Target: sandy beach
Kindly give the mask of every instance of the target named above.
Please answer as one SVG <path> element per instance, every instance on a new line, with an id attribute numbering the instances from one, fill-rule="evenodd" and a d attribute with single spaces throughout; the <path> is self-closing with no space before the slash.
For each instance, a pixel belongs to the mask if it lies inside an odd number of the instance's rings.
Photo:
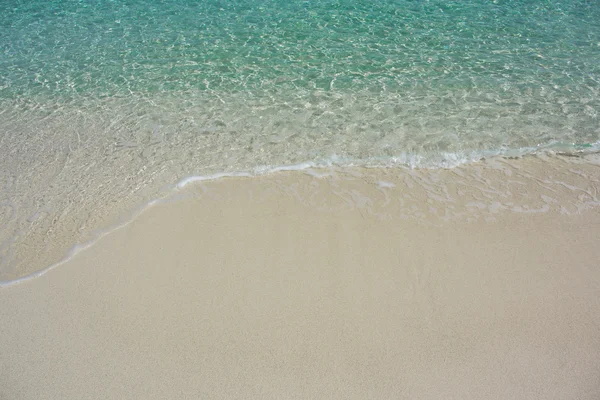
<path id="1" fill-rule="evenodd" d="M 530 157 L 519 160 L 499 160 L 448 170 L 427 171 L 387 169 L 284 172 L 253 178 L 229 178 L 188 184 L 170 198 L 147 209 L 127 225 L 105 235 L 93 245 L 39 277 L 0 288 L 0 399 L 243 399 L 600 399 L 600 210 L 598 198 L 600 167 L 592 163 Z"/>

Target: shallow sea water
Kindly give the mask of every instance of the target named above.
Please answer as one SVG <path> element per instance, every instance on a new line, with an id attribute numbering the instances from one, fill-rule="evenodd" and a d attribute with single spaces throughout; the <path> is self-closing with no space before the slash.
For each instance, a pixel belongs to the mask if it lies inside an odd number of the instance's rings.
<path id="1" fill-rule="evenodd" d="M 0 281 L 26 275 L 47 266 L 27 259 L 27 253 L 48 254 L 47 262 L 58 261 L 73 244 L 91 239 L 98 230 L 117 223 L 139 207 L 166 194 L 187 177 L 242 173 L 261 174 L 286 166 L 360 166 L 426 169 L 451 168 L 484 158 L 558 152 L 574 155 L 593 153 L 600 149 L 600 2 L 583 0 L 439 1 L 211 1 L 6 1 L 0 3 Z"/>

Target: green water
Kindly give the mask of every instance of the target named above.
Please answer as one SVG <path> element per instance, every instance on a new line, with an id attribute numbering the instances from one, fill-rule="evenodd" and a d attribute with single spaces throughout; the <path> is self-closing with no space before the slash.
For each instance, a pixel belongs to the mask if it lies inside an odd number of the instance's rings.
<path id="1" fill-rule="evenodd" d="M 542 86 L 571 86 L 549 91 L 566 94 L 578 90 L 580 95 L 591 95 L 596 87 L 600 52 L 600 5 L 592 1 L 317 1 L 310 2 L 258 1 L 61 1 L 43 1 L 3 2 L 2 26 L 1 97 L 7 99 L 44 94 L 51 97 L 111 96 L 168 91 L 211 90 L 227 92 L 252 91 L 258 96 L 288 90 L 368 90 L 372 92 L 416 93 L 432 90 L 480 89 L 495 94 L 538 89 Z"/>

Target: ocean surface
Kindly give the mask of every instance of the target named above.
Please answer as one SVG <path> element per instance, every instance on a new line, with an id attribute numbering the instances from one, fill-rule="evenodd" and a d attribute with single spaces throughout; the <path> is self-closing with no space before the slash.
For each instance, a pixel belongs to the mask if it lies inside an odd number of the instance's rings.
<path id="1" fill-rule="evenodd" d="M 555 152 L 577 155 L 600 150 L 600 1 L 590 0 L 358 0 L 330 1 L 172 0 L 152 1 L 130 0 L 0 0 L 0 282 L 30 274 L 65 256 L 65 249 L 85 240 L 152 199 L 160 197 L 187 177 L 234 173 L 258 174 L 288 166 L 373 166 L 423 168 L 447 168 L 493 156 L 515 157 L 530 153 Z M 43 255 L 33 261 L 31 254 Z"/>

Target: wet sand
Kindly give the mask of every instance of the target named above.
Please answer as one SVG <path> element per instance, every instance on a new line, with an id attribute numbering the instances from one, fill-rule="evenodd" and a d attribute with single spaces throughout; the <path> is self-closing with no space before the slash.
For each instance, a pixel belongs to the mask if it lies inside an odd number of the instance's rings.
<path id="1" fill-rule="evenodd" d="M 140 216 L 39 277 L 0 289 L 0 399 L 92 399 L 123 398 L 156 399 L 241 398 L 518 399 L 600 399 L 600 209 L 598 199 L 600 168 L 596 165 L 532 159 L 483 164 L 447 171 L 349 170 L 325 173 L 284 172 L 256 178 L 229 178 L 187 185 L 169 200 L 147 208 Z"/>

